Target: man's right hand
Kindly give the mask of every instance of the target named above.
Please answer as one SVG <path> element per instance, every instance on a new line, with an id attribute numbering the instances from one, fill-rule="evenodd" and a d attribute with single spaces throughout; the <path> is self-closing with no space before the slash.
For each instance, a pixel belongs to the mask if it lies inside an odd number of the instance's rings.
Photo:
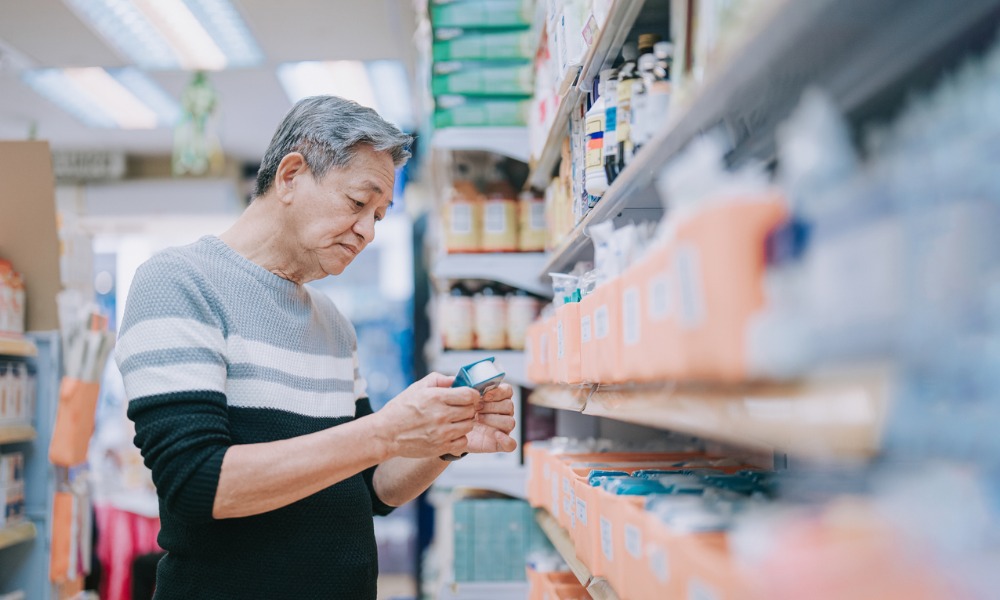
<path id="1" fill-rule="evenodd" d="M 400 456 L 414 458 L 436 457 L 445 454 L 459 455 L 466 451 L 468 441 L 466 436 L 474 426 L 477 407 L 481 400 L 478 391 L 470 387 L 450 388 L 454 378 L 436 373 L 432 373 L 414 383 L 370 417 L 379 420 L 375 435 L 385 441 L 389 456 Z"/>

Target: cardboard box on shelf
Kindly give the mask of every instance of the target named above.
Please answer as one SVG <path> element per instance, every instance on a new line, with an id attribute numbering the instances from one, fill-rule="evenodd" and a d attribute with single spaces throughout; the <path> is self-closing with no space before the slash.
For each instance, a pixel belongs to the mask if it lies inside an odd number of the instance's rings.
<path id="1" fill-rule="evenodd" d="M 684 374 L 687 379 L 732 381 L 745 379 L 748 373 L 746 332 L 750 318 L 764 306 L 763 277 L 766 265 L 765 248 L 766 236 L 787 217 L 787 209 L 780 195 L 773 194 L 754 198 L 740 198 L 708 205 L 690 218 L 678 224 L 672 255 L 675 276 L 679 289 L 678 323 L 681 334 L 677 341 L 685 350 Z"/>

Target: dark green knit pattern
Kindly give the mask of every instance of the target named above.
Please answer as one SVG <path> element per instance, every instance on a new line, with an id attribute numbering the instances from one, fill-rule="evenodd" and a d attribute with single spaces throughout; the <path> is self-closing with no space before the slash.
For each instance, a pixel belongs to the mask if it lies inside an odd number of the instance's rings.
<path id="1" fill-rule="evenodd" d="M 186 392 L 131 400 L 127 414 L 136 424 L 136 442 L 152 472 L 160 498 L 161 528 L 159 543 L 168 553 L 158 568 L 157 600 L 226 599 L 317 599 L 374 600 L 376 596 L 377 555 L 371 515 L 387 513 L 393 509 L 379 501 L 371 486 L 372 468 L 291 505 L 260 515 L 235 519 L 213 520 L 211 514 L 223 456 L 229 445 L 273 441 L 303 435 L 348 422 L 353 418 L 314 418 L 277 410 L 228 407 L 223 394 Z M 358 401 L 357 417 L 372 413 L 366 398 Z"/>

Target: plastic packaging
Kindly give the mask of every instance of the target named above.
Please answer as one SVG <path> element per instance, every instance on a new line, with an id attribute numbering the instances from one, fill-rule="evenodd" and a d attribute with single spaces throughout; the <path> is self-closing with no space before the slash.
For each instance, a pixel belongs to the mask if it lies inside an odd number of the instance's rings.
<path id="1" fill-rule="evenodd" d="M 444 348 L 448 350 L 469 350 L 473 348 L 474 342 L 474 311 L 472 298 L 462 284 L 455 284 L 451 289 L 449 294 L 440 298 L 439 318 L 442 328 Z"/>
<path id="2" fill-rule="evenodd" d="M 475 340 L 476 348 L 487 350 L 498 350 L 507 348 L 506 332 L 507 328 L 506 318 L 507 314 L 506 300 L 495 286 L 486 285 L 473 297 Z"/>
<path id="3" fill-rule="evenodd" d="M 596 85 L 595 97 L 586 114 L 586 123 L 585 127 L 586 135 L 585 184 L 586 191 L 591 198 L 591 205 L 602 197 L 608 186 L 608 182 L 605 172 L 603 155 L 605 120 L 604 83 L 610 75 L 610 69 L 600 72 L 600 77 Z"/>
<path id="4" fill-rule="evenodd" d="M 509 348 L 515 350 L 522 350 L 525 346 L 525 338 L 527 329 L 539 314 L 539 300 L 521 290 L 507 295 L 506 302 L 507 314 L 506 318 L 507 332 L 507 343 Z"/>

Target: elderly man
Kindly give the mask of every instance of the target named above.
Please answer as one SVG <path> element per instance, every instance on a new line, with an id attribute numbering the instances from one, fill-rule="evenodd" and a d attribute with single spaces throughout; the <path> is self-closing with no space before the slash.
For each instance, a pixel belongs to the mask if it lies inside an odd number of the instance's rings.
<path id="1" fill-rule="evenodd" d="M 415 383 L 375 414 L 371 411 L 359 373 L 355 330 L 329 299 L 302 284 L 341 272 L 371 242 L 391 203 L 395 168 L 407 160 L 410 139 L 371 110 L 329 95 L 299 101 L 280 124 L 260 166 L 253 202 L 228 232 L 158 254 L 138 269 L 128 297 L 117 352 L 139 447 L 156 483 L 162 527 L 159 542 L 167 553 L 158 566 L 156 599 L 375 599 L 378 562 L 371 514 L 384 514 L 421 494 L 448 465 L 441 457 L 469 452 L 510 452 L 517 444 L 508 436 L 514 425 L 511 387 L 504 385 L 481 398 L 470 388 L 449 388 L 453 378 L 434 373 Z"/>

